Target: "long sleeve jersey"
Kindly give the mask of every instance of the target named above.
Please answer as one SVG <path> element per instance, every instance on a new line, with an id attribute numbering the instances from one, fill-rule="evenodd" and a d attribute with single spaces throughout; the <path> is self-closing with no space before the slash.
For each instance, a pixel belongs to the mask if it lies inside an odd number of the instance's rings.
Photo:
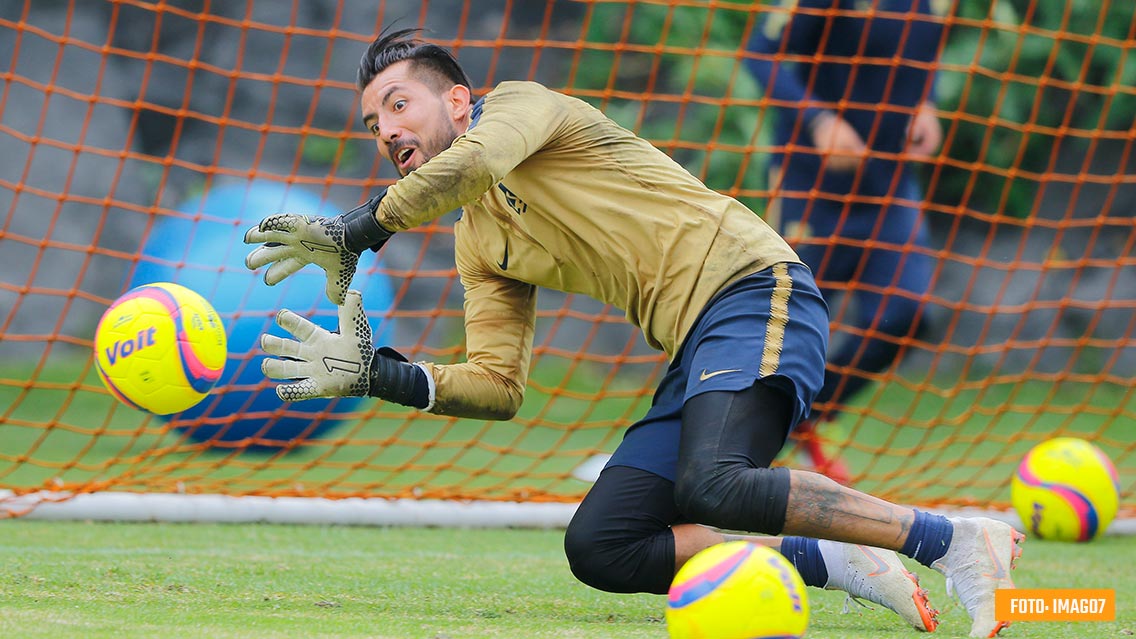
<path id="1" fill-rule="evenodd" d="M 890 190 L 896 170 L 903 166 L 893 156 L 904 150 L 911 113 L 923 101 L 934 99 L 934 64 L 938 56 L 944 32 L 942 15 L 950 9 L 948 0 L 784 0 L 782 7 L 763 13 L 753 30 L 748 49 L 757 56 L 747 59 L 747 66 L 776 107 L 775 143 L 783 150 L 770 159 L 782 168 L 788 190 L 807 190 L 818 186 L 824 193 L 851 194 L 857 172 L 826 171 L 821 184 L 815 183 L 822 159 L 814 150 L 808 127 L 823 110 L 835 113 L 850 123 L 874 152 L 864 167 L 859 182 L 859 193 L 882 196 Z"/>
<path id="2" fill-rule="evenodd" d="M 461 206 L 462 213 L 454 228 L 456 265 L 465 293 L 466 362 L 446 365 L 425 363 L 435 383 L 434 413 L 493 419 L 509 419 L 521 404 L 531 358 L 538 286 L 586 295 L 621 309 L 649 343 L 672 358 L 704 306 L 719 290 L 742 277 L 781 262 L 799 262 L 797 255 L 777 233 L 738 201 L 710 189 L 658 149 L 619 125 L 585 102 L 528 82 L 503 82 L 473 107 L 470 126 L 453 144 L 389 188 L 376 214 L 382 226 L 395 231 L 418 226 Z"/>

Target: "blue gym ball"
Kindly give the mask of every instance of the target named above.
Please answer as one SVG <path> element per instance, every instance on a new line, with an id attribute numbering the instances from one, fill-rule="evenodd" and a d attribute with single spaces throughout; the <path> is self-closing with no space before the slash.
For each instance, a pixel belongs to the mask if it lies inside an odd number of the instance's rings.
<path id="1" fill-rule="evenodd" d="M 228 328 L 228 360 L 218 385 L 199 405 L 166 418 L 189 438 L 227 448 L 272 449 L 301 446 L 305 440 L 322 436 L 344 421 L 344 416 L 358 409 L 363 398 L 320 399 L 286 403 L 275 395 L 275 383 L 265 378 L 259 368 L 265 355 L 258 345 L 263 332 L 288 337 L 274 322 L 278 309 L 287 308 L 330 330 L 338 329 L 337 307 L 325 297 L 326 274 L 311 264 L 272 288 L 263 282 L 262 272 L 252 273 L 243 262 L 251 246 L 243 244 L 244 233 L 267 215 L 280 212 L 333 216 L 343 209 L 300 187 L 262 181 L 217 186 L 179 206 L 179 216 L 164 217 L 153 227 L 129 286 L 162 281 L 174 282 L 193 289 L 211 302 Z M 365 307 L 371 313 L 375 344 L 382 344 L 394 329 L 390 318 L 377 321 L 374 316 L 390 309 L 394 298 L 387 278 L 377 270 L 377 256 L 368 250 L 361 258 L 352 287 L 362 292 Z"/>

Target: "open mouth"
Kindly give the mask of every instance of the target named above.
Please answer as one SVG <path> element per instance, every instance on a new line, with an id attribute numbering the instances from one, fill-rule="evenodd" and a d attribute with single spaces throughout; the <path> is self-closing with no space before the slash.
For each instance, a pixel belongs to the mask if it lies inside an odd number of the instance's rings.
<path id="1" fill-rule="evenodd" d="M 414 147 L 404 147 L 396 152 L 394 156 L 397 164 L 402 168 L 406 168 L 409 164 L 415 152 Z"/>

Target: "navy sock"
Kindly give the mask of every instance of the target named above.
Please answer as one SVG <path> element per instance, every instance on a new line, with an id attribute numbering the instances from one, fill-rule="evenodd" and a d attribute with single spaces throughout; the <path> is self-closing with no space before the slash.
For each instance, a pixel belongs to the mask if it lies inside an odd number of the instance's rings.
<path id="1" fill-rule="evenodd" d="M 945 554 L 951 542 L 953 535 L 953 524 L 944 516 L 926 513 L 916 509 L 914 522 L 905 543 L 901 553 L 928 567 Z"/>
<path id="2" fill-rule="evenodd" d="M 808 586 L 822 588 L 828 583 L 828 573 L 816 539 L 810 538 L 789 536 L 782 539 L 780 551 L 794 566 L 801 576 L 804 583 Z"/>

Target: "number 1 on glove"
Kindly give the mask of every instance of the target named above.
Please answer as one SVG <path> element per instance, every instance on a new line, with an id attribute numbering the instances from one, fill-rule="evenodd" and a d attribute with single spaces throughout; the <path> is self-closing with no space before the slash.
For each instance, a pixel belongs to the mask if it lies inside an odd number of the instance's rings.
<path id="1" fill-rule="evenodd" d="M 325 397 L 368 396 L 370 381 L 370 369 L 374 353 L 370 326 L 362 305 L 361 293 L 350 289 L 345 295 L 344 304 L 338 308 L 339 332 L 330 332 L 286 308 L 277 313 L 276 323 L 296 339 L 287 339 L 268 334 L 262 335 L 260 342 L 262 350 L 275 357 L 264 359 L 260 368 L 266 377 L 276 380 L 290 380 L 276 387 L 277 396 L 285 402 Z"/>
<path id="2" fill-rule="evenodd" d="M 284 309 L 277 314 L 276 323 L 292 335 L 293 339 L 266 334 L 260 338 L 261 349 L 274 357 L 263 360 L 260 370 L 270 379 L 287 381 L 276 387 L 277 396 L 286 402 L 325 397 L 370 396 L 406 406 L 428 409 L 433 403 L 432 384 L 421 366 L 409 363 L 400 353 L 388 347 L 374 349 L 371 329 L 358 291 L 348 290 L 345 294 L 345 302 L 338 310 L 339 331 L 334 332 L 326 330 L 294 312 Z"/>

